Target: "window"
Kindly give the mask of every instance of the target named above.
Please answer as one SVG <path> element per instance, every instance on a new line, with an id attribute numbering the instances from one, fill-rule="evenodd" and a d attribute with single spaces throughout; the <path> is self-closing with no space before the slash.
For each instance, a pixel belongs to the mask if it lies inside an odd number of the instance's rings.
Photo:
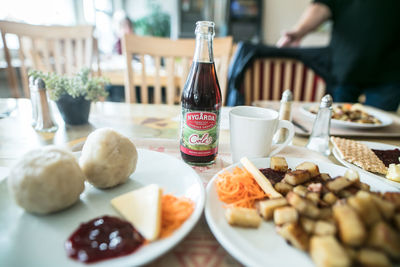
<path id="1" fill-rule="evenodd" d="M 27 0 L 14 0 L 5 2 L 0 10 L 0 19 L 41 25 L 75 25 L 76 20 L 73 1 L 67 0 L 60 0 L 56 1 L 52 0 L 41 0 L 37 1 Z M 7 43 L 10 49 L 18 49 L 18 42 L 16 36 L 7 36 Z M 4 46 L 1 41 L 0 43 L 0 48 Z"/>
<path id="2" fill-rule="evenodd" d="M 102 53 L 111 54 L 115 40 L 112 27 L 113 19 L 112 21 L 113 11 L 113 6 L 111 0 L 84 0 L 83 4 L 84 16 L 87 23 L 92 24 L 96 26 L 95 33 L 96 38 L 98 39 L 99 49 Z"/>

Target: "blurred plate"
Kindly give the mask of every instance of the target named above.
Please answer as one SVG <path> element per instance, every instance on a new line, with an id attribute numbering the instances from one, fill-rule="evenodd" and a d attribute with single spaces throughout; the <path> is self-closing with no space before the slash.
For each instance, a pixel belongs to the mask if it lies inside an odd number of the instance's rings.
<path id="1" fill-rule="evenodd" d="M 370 172 L 363 169 L 351 163 L 344 160 L 340 155 L 340 154 L 334 146 L 332 150 L 334 156 L 340 163 L 349 168 L 351 168 L 357 170 L 358 172 L 367 174 L 373 177 L 398 188 L 400 189 L 400 183 L 388 179 L 383 175 Z M 400 149 L 400 147 L 395 146 L 376 142 L 359 141 L 359 142 L 364 144 L 368 146 L 368 147 L 372 149 L 385 150 L 389 150 Z"/>
<path id="2" fill-rule="evenodd" d="M 234 257 L 245 266 L 278 266 L 282 267 L 305 266 L 314 266 L 313 262 L 308 254 L 291 246 L 276 232 L 274 223 L 271 221 L 263 221 L 258 229 L 235 227 L 230 226 L 225 217 L 225 204 L 219 200 L 215 184 L 218 174 L 224 171 L 231 171 L 237 166 L 242 167 L 241 163 L 237 163 L 225 168 L 215 175 L 209 183 L 207 187 L 207 192 L 205 210 L 205 214 L 207 222 L 212 232 L 221 245 Z M 361 181 L 370 185 L 372 190 L 379 191 L 400 191 L 395 188 L 371 176 L 364 173 L 360 173 L 360 177 Z M 323 173 L 328 173 L 333 177 L 344 174 L 347 168 L 333 164 L 324 162 L 311 161 L 318 164 L 319 170 Z M 270 166 L 270 158 L 259 158 L 251 160 L 257 168 L 265 168 Z M 289 168 L 293 168 L 299 164 L 309 159 L 286 157 Z"/>
<path id="3" fill-rule="evenodd" d="M 390 125 L 394 122 L 393 121 L 391 117 L 384 113 L 384 111 L 379 111 L 375 109 L 373 109 L 367 106 L 363 106 L 364 111 L 380 120 L 383 124 L 369 124 L 365 123 L 365 124 L 361 123 L 345 121 L 334 119 L 331 120 L 331 126 L 342 127 L 357 128 L 361 129 L 366 128 L 364 129 L 378 128 L 385 127 Z M 312 109 L 318 110 L 318 108 L 317 104 L 305 104 L 300 107 L 300 111 L 307 117 L 311 119 L 315 119 L 316 115 L 316 114 L 311 112 Z"/>
<path id="4" fill-rule="evenodd" d="M 0 266 L 85 266 L 81 263 L 73 260 L 68 257 L 64 249 L 64 243 L 81 222 L 86 222 L 96 217 L 105 215 L 120 216 L 111 206 L 110 200 L 117 196 L 152 183 L 158 184 L 163 188 L 165 193 L 170 193 L 177 196 L 185 196 L 193 200 L 195 204 L 195 208 L 192 214 L 182 226 L 173 233 L 170 237 L 153 242 L 141 247 L 133 253 L 125 256 L 90 264 L 91 267 L 104 266 L 134 266 L 146 264 L 167 252 L 180 242 L 190 231 L 198 221 L 203 210 L 205 197 L 205 192 L 203 184 L 199 176 L 191 167 L 180 160 L 162 153 L 142 149 L 138 149 L 139 156 L 136 170 L 125 184 L 106 190 L 100 190 L 86 183 L 85 190 L 80 197 L 80 201 L 68 209 L 48 215 L 34 215 L 26 212 L 12 200 L 7 187 L 7 180 L 1 181 L 0 187 Z"/>

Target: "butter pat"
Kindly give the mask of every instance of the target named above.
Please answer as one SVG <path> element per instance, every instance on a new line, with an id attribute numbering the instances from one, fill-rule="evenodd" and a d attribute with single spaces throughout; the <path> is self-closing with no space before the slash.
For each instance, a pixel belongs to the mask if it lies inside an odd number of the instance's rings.
<path id="1" fill-rule="evenodd" d="M 119 196 L 111 200 L 112 206 L 142 234 L 144 238 L 150 241 L 157 239 L 160 233 L 161 223 L 161 206 L 162 190 L 157 184 L 152 184 L 141 188 Z"/>
<path id="2" fill-rule="evenodd" d="M 400 182 L 400 164 L 390 164 L 388 170 L 386 177 L 387 178 L 394 181 L 399 182 Z"/>

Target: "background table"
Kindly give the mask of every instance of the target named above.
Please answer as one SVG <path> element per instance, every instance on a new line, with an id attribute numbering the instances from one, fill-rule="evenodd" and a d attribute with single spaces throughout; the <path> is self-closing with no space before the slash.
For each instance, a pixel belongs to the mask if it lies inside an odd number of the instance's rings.
<path id="1" fill-rule="evenodd" d="M 138 148 L 143 148 L 169 154 L 180 159 L 179 146 L 179 126 L 180 106 L 131 104 L 104 102 L 92 104 L 89 124 L 81 126 L 69 126 L 64 124 L 54 105 L 55 119 L 59 126 L 58 132 L 52 133 L 37 133 L 31 126 L 31 112 L 30 101 L 25 99 L 0 99 L 0 107 L 5 107 L 12 111 L 9 117 L 0 119 L 0 173 L 4 167 L 9 167 L 28 150 L 37 147 L 50 144 L 55 144 L 68 147 L 74 150 L 80 150 L 88 134 L 98 127 L 111 127 L 132 139 Z M 151 264 L 153 266 L 241 266 L 238 262 L 229 255 L 219 244 L 213 236 L 206 223 L 203 216 L 200 221 L 189 235 L 174 249 Z M 216 172 L 231 164 L 231 158 L 229 146 L 228 112 L 229 108 L 224 107 L 222 113 L 219 154 L 216 163 L 210 166 L 200 167 L 193 167 L 206 185 Z M 293 141 L 294 146 L 285 148 L 280 154 L 284 156 L 313 158 L 327 161 L 327 158 L 315 152 L 302 148 L 308 140 L 306 137 L 296 136 Z M 373 141 L 399 145 L 400 138 L 385 139 L 381 138 Z M 330 159 L 336 162 L 331 155 Z"/>

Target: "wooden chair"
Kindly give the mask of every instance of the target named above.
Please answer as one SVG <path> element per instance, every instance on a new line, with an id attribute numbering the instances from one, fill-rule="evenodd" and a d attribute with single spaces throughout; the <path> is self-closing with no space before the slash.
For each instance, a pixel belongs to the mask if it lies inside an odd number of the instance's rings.
<path id="1" fill-rule="evenodd" d="M 285 58 L 268 58 L 264 59 L 257 59 L 253 62 L 252 66 L 247 69 L 245 73 L 243 85 L 244 86 L 245 104 L 249 105 L 256 100 L 280 100 L 283 91 L 287 89 L 292 89 L 294 101 L 306 101 L 310 102 L 319 101 L 323 96 L 326 90 L 326 85 L 323 79 L 317 75 L 316 75 L 314 71 L 308 68 L 301 62 L 296 60 Z"/>
<path id="2" fill-rule="evenodd" d="M 152 37 L 142 37 L 134 35 L 125 35 L 122 42 L 123 52 L 126 58 L 125 85 L 125 98 L 127 103 L 137 102 L 135 86 L 140 86 L 141 103 L 149 103 L 149 91 L 148 86 L 153 86 L 154 90 L 153 103 L 158 104 L 162 103 L 162 87 L 165 87 L 166 103 L 170 105 L 179 103 L 183 87 L 186 80 L 194 53 L 195 47 L 195 39 L 186 39 L 174 40 L 166 38 Z M 223 99 L 225 99 L 229 58 L 232 45 L 232 37 L 214 38 L 214 58 L 219 82 Z M 154 62 L 152 71 L 146 67 L 145 55 L 150 56 Z M 137 69 L 132 66 L 132 60 L 133 56 L 137 56 L 140 61 L 141 68 Z M 165 68 L 161 65 L 162 59 L 165 64 Z"/>
<path id="3" fill-rule="evenodd" d="M 27 67 L 29 67 L 46 72 L 55 72 L 61 74 L 71 74 L 76 72 L 85 66 L 91 68 L 94 56 L 98 59 L 98 55 L 96 43 L 93 37 L 93 26 L 86 25 L 84 26 L 42 26 L 6 21 L 0 21 L 0 25 L 1 37 L 3 42 L 9 80 L 9 84 L 12 90 L 13 97 L 20 97 L 15 69 L 11 63 L 11 58 L 6 39 L 6 34 L 12 34 L 17 36 L 19 44 L 19 56 L 21 71 L 22 84 L 25 97 L 29 97 L 29 92 L 27 72 Z"/>

